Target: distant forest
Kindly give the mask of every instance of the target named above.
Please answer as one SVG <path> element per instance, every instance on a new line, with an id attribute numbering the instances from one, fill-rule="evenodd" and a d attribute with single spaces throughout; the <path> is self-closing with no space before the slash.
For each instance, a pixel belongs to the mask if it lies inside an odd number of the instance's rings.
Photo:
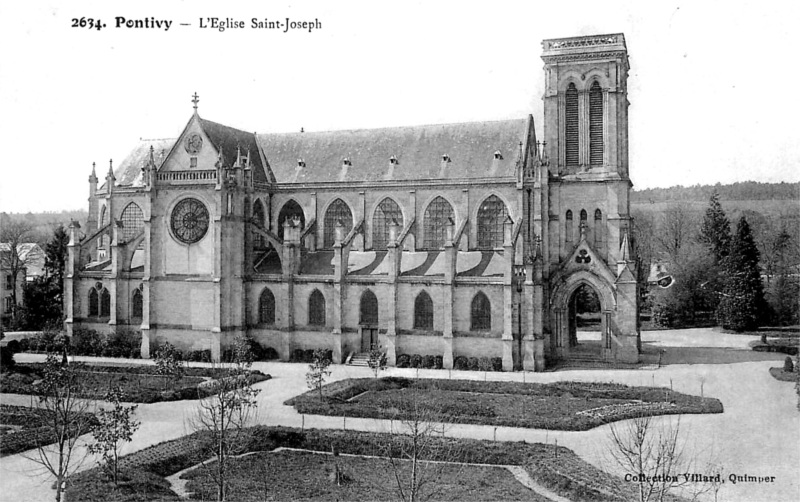
<path id="1" fill-rule="evenodd" d="M 675 186 L 668 188 L 655 188 L 639 190 L 634 189 L 631 194 L 631 200 L 632 204 L 643 203 L 651 203 L 681 201 L 707 202 L 714 192 L 718 193 L 721 201 L 762 200 L 784 200 L 788 199 L 800 202 L 800 183 L 763 183 L 750 181 L 724 185 L 718 183 L 714 185 Z"/>

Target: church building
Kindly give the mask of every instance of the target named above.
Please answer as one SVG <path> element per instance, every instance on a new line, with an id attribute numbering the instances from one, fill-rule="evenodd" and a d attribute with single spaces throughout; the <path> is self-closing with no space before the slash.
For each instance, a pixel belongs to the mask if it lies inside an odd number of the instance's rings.
<path id="1" fill-rule="evenodd" d="M 69 334 L 81 327 L 108 333 L 129 328 L 142 332 L 142 357 L 147 357 L 165 340 L 183 350 L 209 350 L 216 361 L 236 336 L 247 335 L 288 361 L 295 349 L 332 349 L 334 364 L 379 345 L 393 366 L 401 353 L 440 356 L 446 369 L 459 357 L 501 357 L 503 369 L 543 370 L 547 365 L 576 355 L 576 291 L 588 287 L 599 299 L 600 333 L 592 355 L 599 360 L 634 363 L 639 356 L 637 271 L 630 240 L 627 76 L 630 68 L 623 34 L 545 40 L 542 44 L 545 82 L 543 135 L 538 138 L 532 116 L 513 120 L 343 131 L 254 134 L 202 118 L 194 95 L 194 112 L 177 139 L 142 141 L 122 163 L 110 165 L 102 183 L 93 170 L 89 180 L 89 216 L 85 225 L 71 224 L 65 287 L 65 325 Z"/>

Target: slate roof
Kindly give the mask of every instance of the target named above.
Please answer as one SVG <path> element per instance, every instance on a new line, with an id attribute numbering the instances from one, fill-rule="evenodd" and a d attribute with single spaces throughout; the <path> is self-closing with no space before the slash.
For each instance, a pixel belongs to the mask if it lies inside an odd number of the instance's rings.
<path id="1" fill-rule="evenodd" d="M 278 183 L 293 183 L 355 181 L 445 179 L 462 179 L 496 177 L 514 177 L 516 164 L 520 150 L 519 143 L 526 141 L 527 119 L 372 129 L 274 134 L 259 134 L 257 137 L 269 165 Z M 448 155 L 451 161 L 441 175 L 442 155 Z M 344 176 L 342 166 L 345 157 L 352 162 Z M 393 166 L 389 161 L 393 155 L 399 162 Z M 502 159 L 495 160 L 495 151 L 500 151 Z M 299 158 L 306 164 L 298 169 Z"/>
<path id="2" fill-rule="evenodd" d="M 255 182 L 266 183 L 267 180 L 264 168 L 258 148 L 255 134 L 243 131 L 198 117 L 201 125 L 204 131 L 217 149 L 223 153 L 224 167 L 230 167 L 235 163 L 237 156 L 237 147 L 239 147 L 243 155 L 247 155 L 249 153 L 253 171 L 253 178 Z"/>
<path id="3" fill-rule="evenodd" d="M 157 167 L 160 167 L 176 140 L 177 139 L 153 139 L 141 140 L 137 146 L 131 151 L 125 159 L 114 168 L 114 173 L 116 180 L 115 186 L 134 187 L 143 186 L 142 175 L 142 167 L 146 164 L 149 159 L 149 155 L 150 147 L 153 146 L 155 160 Z M 96 173 L 99 179 L 103 180 L 101 187 L 105 187 L 105 178 L 107 170 L 98 169 Z"/>

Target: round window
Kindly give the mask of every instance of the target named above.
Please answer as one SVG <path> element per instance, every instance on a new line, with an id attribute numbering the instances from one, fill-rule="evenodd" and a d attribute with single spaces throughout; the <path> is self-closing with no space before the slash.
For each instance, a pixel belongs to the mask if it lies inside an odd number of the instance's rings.
<path id="1" fill-rule="evenodd" d="M 180 201 L 175 207 L 172 212 L 171 219 L 171 228 L 174 235 L 179 241 L 188 244 L 192 244 L 197 242 L 205 236 L 209 226 L 209 214 L 204 204 L 198 200 L 193 198 L 188 198 Z"/>

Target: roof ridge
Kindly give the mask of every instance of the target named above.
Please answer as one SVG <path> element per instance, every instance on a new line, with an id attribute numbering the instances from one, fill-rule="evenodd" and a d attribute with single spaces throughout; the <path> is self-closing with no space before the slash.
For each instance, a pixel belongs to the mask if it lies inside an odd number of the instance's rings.
<path id="1" fill-rule="evenodd" d="M 456 122 L 434 123 L 399 126 L 384 126 L 372 128 L 344 129 L 332 129 L 317 131 L 289 132 L 277 132 L 257 133 L 256 136 L 281 135 L 320 134 L 325 133 L 359 132 L 364 131 L 378 131 L 387 130 L 410 129 L 439 126 L 452 126 L 472 124 L 488 124 L 506 122 L 523 122 L 527 120 L 527 117 L 523 118 L 486 120 Z"/>

